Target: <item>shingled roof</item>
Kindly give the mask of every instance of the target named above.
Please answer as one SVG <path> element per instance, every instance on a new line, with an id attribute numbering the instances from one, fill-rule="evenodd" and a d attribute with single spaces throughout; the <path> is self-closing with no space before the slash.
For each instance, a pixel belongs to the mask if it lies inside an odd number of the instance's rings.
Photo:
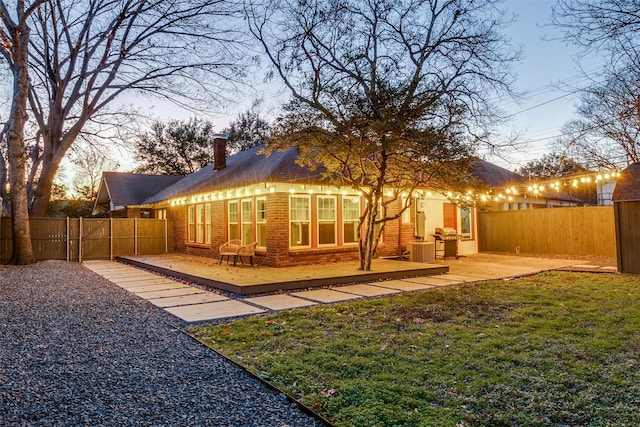
<path id="1" fill-rule="evenodd" d="M 110 210 L 112 205 L 117 209 L 129 206 L 134 206 L 142 204 L 147 198 L 184 178 L 183 176 L 161 175 L 153 175 L 117 172 L 104 172 L 100 185 L 94 207 L 94 212 L 103 209 Z"/>
<path id="2" fill-rule="evenodd" d="M 320 170 L 312 171 L 295 163 L 298 156 L 296 148 L 290 148 L 284 151 L 274 151 L 267 157 L 262 151 L 265 146 L 260 146 L 240 152 L 227 158 L 226 167 L 215 171 L 212 163 L 201 170 L 189 175 L 172 185 L 146 199 L 145 203 L 152 203 L 176 197 L 183 197 L 192 194 L 244 186 L 265 182 L 297 182 L 307 184 L 322 183 Z"/>
<path id="3" fill-rule="evenodd" d="M 516 173 L 484 160 L 478 159 L 469 166 L 471 175 L 484 184 L 494 187 L 502 187 L 512 185 L 524 184 L 526 182 L 526 178 Z"/>
<path id="4" fill-rule="evenodd" d="M 617 180 L 615 188 L 612 197 L 612 202 L 640 201 L 640 163 L 633 163 L 623 170 Z"/>

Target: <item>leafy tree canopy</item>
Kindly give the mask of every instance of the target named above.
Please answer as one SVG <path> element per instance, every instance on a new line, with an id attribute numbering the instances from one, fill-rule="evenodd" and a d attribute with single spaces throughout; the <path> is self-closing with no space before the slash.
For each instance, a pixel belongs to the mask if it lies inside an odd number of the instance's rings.
<path id="1" fill-rule="evenodd" d="M 211 122 L 193 118 L 188 121 L 181 121 L 173 120 L 166 123 L 156 122 L 151 127 L 151 131 L 143 134 L 136 142 L 135 159 L 139 164 L 135 171 L 141 173 L 179 175 L 186 175 L 197 171 L 214 161 L 213 152 L 214 129 Z"/>

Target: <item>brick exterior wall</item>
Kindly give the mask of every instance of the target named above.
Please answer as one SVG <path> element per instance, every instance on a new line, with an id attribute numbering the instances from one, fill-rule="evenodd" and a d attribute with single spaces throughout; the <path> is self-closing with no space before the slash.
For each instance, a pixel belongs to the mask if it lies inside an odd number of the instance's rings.
<path id="1" fill-rule="evenodd" d="M 289 193 L 268 193 L 261 197 L 266 197 L 267 215 L 266 251 L 257 251 L 254 262 L 260 265 L 279 267 L 337 262 L 358 260 L 358 245 L 353 246 L 289 249 Z M 175 240 L 175 249 L 178 252 L 217 259 L 219 258 L 218 247 L 228 240 L 227 224 L 228 220 L 228 200 L 210 202 L 212 209 L 211 245 L 187 243 L 187 205 L 172 207 L 167 209 L 167 218 L 174 220 Z M 405 250 L 408 242 L 414 240 L 414 219 L 412 214 L 411 223 L 402 225 L 401 219 L 390 221 L 386 224 L 382 243 L 379 244 L 376 256 L 398 256 Z M 391 214 L 398 212 L 399 205 L 388 208 Z"/>

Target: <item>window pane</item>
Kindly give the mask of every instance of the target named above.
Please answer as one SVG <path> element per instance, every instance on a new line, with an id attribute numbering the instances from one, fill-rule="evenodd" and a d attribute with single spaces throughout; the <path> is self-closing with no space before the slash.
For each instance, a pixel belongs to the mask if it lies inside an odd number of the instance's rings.
<path id="1" fill-rule="evenodd" d="M 211 231 L 212 233 L 211 226 L 211 204 L 206 204 L 205 207 L 205 243 L 210 244 L 211 242 Z"/>
<path id="2" fill-rule="evenodd" d="M 327 244 L 335 244 L 335 223 L 319 223 L 319 232 L 318 237 L 320 245 Z"/>
<path id="3" fill-rule="evenodd" d="M 188 206 L 188 241 L 190 242 L 194 242 L 195 238 L 195 207 L 193 206 Z"/>
<path id="4" fill-rule="evenodd" d="M 461 211 L 461 235 L 466 238 L 471 238 L 472 223 L 471 208 L 461 208 L 460 213 Z"/>
<path id="5" fill-rule="evenodd" d="M 196 232 L 197 230 L 196 239 L 196 243 L 204 243 L 204 205 L 200 204 L 196 206 Z"/>
<path id="6" fill-rule="evenodd" d="M 241 202 L 242 210 L 241 214 L 242 220 L 242 244 L 249 244 L 253 243 L 253 211 L 252 213 L 253 205 L 252 200 L 244 200 Z"/>

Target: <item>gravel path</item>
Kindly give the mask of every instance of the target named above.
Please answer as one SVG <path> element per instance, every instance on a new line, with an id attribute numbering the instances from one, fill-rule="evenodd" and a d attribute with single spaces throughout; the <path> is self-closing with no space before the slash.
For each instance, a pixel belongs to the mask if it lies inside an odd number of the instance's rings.
<path id="1" fill-rule="evenodd" d="M 0 425 L 5 426 L 100 426 L 276 426 L 320 426 L 324 424 L 302 412 L 282 395 L 269 389 L 236 366 L 198 344 L 171 326 L 174 318 L 79 265 L 60 261 L 46 261 L 30 266 L 10 266 L 0 271 Z"/>

